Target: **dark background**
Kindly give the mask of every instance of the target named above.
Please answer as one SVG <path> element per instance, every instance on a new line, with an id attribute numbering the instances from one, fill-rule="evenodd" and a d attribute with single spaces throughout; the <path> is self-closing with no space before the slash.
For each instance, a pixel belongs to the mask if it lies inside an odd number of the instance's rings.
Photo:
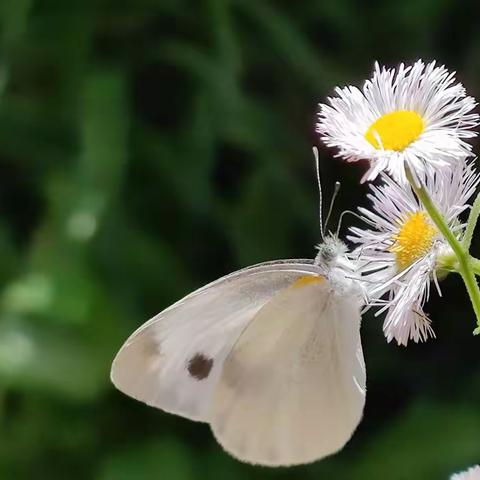
<path id="1" fill-rule="evenodd" d="M 225 454 L 213 439 L 207 426 L 159 412 L 120 394 L 109 382 L 110 361 L 129 333 L 154 314 L 193 289 L 236 268 L 275 258 L 312 257 L 319 236 L 316 187 L 311 146 L 319 141 L 314 132 L 316 107 L 337 85 L 358 84 L 370 75 L 375 59 L 392 66 L 401 61 L 436 59 L 456 71 L 471 95 L 480 97 L 480 40 L 478 0 L 322 1 L 201 0 L 0 0 L 0 479 L 186 479 L 446 479 L 450 473 L 480 461 L 480 338 L 473 338 L 474 318 L 459 277 L 443 281 L 443 300 L 434 293 L 428 306 L 438 338 L 425 344 L 400 348 L 383 340 L 381 318 L 365 315 L 362 332 L 368 375 L 366 415 L 351 442 L 336 456 L 306 467 L 273 470 L 242 465 Z M 344 183 L 333 215 L 335 225 L 341 210 L 366 204 L 366 188 L 358 183 L 365 167 L 343 164 L 322 148 L 321 157 L 326 199 L 330 197 L 335 179 Z"/>

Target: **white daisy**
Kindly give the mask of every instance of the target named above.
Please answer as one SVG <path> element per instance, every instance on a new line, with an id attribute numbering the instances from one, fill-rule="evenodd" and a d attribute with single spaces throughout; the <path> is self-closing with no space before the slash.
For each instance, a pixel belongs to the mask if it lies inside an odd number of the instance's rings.
<path id="1" fill-rule="evenodd" d="M 366 229 L 351 227 L 349 239 L 358 245 L 356 251 L 360 257 L 366 286 L 372 305 L 382 306 L 377 315 L 388 309 L 384 324 L 384 331 L 388 341 L 395 339 L 399 345 L 406 345 L 410 338 L 417 342 L 426 340 L 430 336 L 434 336 L 430 320 L 422 309 L 430 294 L 430 284 L 432 279 L 441 295 L 436 272 L 443 271 L 441 267 L 452 263 L 453 254 L 447 242 L 439 232 L 409 186 L 401 186 L 386 175 L 382 175 L 385 184 L 378 186 L 370 185 L 371 192 L 368 196 L 372 203 L 372 209 L 359 208 L 362 219 L 370 226 Z M 465 229 L 458 217 L 469 206 L 467 202 L 474 193 L 479 181 L 479 175 L 474 172 L 471 164 L 465 164 L 461 167 L 426 177 L 426 187 L 435 205 L 444 217 L 450 228 L 460 240 Z"/>
<path id="2" fill-rule="evenodd" d="M 466 471 L 458 473 L 455 474 L 451 476 L 450 480 L 480 480 L 480 466 L 478 465 L 473 467 L 472 467 Z"/>
<path id="3" fill-rule="evenodd" d="M 443 66 L 437 67 L 435 61 L 426 65 L 420 59 L 412 66 L 399 65 L 398 70 L 382 68 L 376 62 L 373 78 L 365 82 L 362 90 L 352 86 L 335 89 L 337 96 L 329 99 L 330 105 L 321 104 L 317 129 L 326 145 L 338 148 L 338 155 L 348 161 L 369 160 L 371 166 L 361 181 L 372 181 L 380 171 L 387 171 L 398 181 L 405 183 L 404 163 L 407 162 L 414 174 L 431 173 L 439 167 L 454 163 L 470 154 L 471 146 L 463 140 L 477 136 L 473 130 L 478 124 L 479 116 L 471 112 L 476 105 L 475 99 L 467 96 L 464 87 L 455 81 L 455 72 L 450 72 Z"/>

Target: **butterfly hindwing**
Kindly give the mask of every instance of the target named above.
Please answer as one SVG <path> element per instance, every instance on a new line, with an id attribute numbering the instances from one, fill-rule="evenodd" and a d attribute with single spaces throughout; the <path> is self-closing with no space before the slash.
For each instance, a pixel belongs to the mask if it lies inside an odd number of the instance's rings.
<path id="1" fill-rule="evenodd" d="M 360 304 L 356 299 L 336 296 L 327 280 L 314 282 L 299 280 L 277 294 L 258 311 L 254 319 L 248 324 L 225 361 L 219 381 L 214 391 L 211 415 L 211 427 L 217 439 L 227 451 L 241 460 L 251 463 L 275 466 L 308 463 L 333 453 L 339 449 L 348 441 L 361 418 L 365 399 L 365 372 L 359 332 L 360 326 Z"/>

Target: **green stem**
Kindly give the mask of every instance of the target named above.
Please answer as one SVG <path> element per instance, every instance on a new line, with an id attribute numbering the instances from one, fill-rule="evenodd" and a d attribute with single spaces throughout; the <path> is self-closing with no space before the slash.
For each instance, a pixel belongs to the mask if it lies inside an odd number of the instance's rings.
<path id="1" fill-rule="evenodd" d="M 4 390 L 0 390 L 0 431 L 3 425 L 2 424 L 2 423 L 4 419 L 5 399 L 5 394 Z"/>
<path id="2" fill-rule="evenodd" d="M 480 215 L 480 192 L 476 197 L 470 212 L 467 225 L 464 236 L 463 240 L 463 244 L 466 250 L 469 251 L 471 244 L 475 227 L 476 227 L 477 222 Z"/>
<path id="3" fill-rule="evenodd" d="M 472 257 L 471 258 L 470 262 L 473 270 L 476 275 L 480 275 L 480 260 L 476 258 Z"/>
<path id="4" fill-rule="evenodd" d="M 470 298 L 477 320 L 477 327 L 474 332 L 475 335 L 480 334 L 480 290 L 474 274 L 472 257 L 468 254 L 468 249 L 461 243 L 458 240 L 450 229 L 444 218 L 435 206 L 423 185 L 417 185 L 408 166 L 406 166 L 406 176 L 412 188 L 420 200 L 438 229 L 447 241 L 458 259 L 458 272 L 461 276 L 463 280 Z"/>

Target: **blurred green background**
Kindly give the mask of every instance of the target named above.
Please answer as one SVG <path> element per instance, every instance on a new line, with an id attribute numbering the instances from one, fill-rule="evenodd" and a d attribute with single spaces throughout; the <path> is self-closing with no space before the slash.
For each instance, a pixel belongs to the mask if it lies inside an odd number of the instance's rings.
<path id="1" fill-rule="evenodd" d="M 472 337 L 474 318 L 458 277 L 443 282 L 443 300 L 434 295 L 428 307 L 438 338 L 425 344 L 400 348 L 384 341 L 380 319 L 366 314 L 362 333 L 368 372 L 368 393 L 365 417 L 351 442 L 338 455 L 310 466 L 273 470 L 242 465 L 223 453 L 206 426 L 160 412 L 121 395 L 109 382 L 110 361 L 126 337 L 141 323 L 189 291 L 236 268 L 269 259 L 314 256 L 313 245 L 318 242 L 317 197 L 311 146 L 318 141 L 314 132 L 316 106 L 339 84 L 358 83 L 371 74 L 374 59 L 391 65 L 418 58 L 437 59 L 456 71 L 472 95 L 480 97 L 480 38 L 478 0 L 366 0 L 282 1 L 240 0 L 0 0 L 0 479 L 190 480 L 197 479 L 441 479 L 480 460 L 480 339 Z M 364 167 L 344 165 L 324 149 L 320 150 L 326 197 L 331 195 L 335 179 L 344 184 L 334 214 L 335 223 L 340 210 L 366 204 L 364 187 L 357 184 Z"/>

